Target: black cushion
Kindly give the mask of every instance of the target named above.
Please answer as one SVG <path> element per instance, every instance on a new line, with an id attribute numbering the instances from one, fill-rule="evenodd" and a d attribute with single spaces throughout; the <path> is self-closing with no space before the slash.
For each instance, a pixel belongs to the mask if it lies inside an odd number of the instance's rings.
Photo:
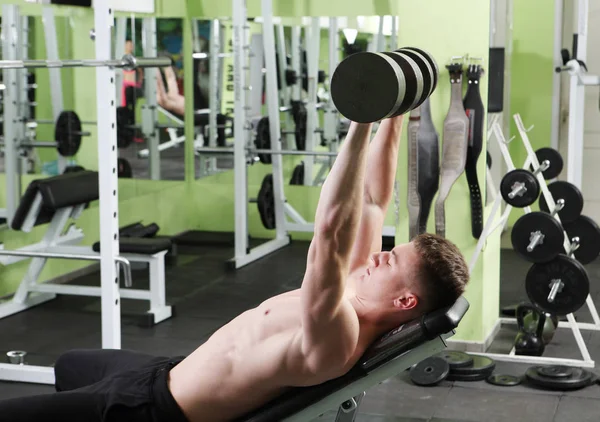
<path id="1" fill-rule="evenodd" d="M 86 204 L 99 198 L 98 181 L 98 172 L 87 171 L 72 172 L 44 179 L 35 180 L 30 183 L 25 192 L 13 217 L 12 226 L 13 230 L 21 230 L 23 224 L 32 206 L 38 192 L 42 195 L 42 208 L 36 220 L 35 225 L 44 224 L 50 222 L 56 210 L 65 207 Z"/>
<path id="2" fill-rule="evenodd" d="M 54 209 L 63 208 L 69 206 L 74 206 L 88 203 L 99 199 L 98 173 L 94 171 L 80 171 L 78 172 L 73 172 L 45 179 L 39 180 L 39 190 L 42 195 L 44 205 Z"/>
<path id="3" fill-rule="evenodd" d="M 121 253 L 130 253 L 148 255 L 152 255 L 159 252 L 171 249 L 171 242 L 169 238 L 162 237 L 158 238 L 142 238 L 124 237 L 119 239 L 119 248 Z M 93 243 L 92 249 L 96 252 L 100 252 L 100 242 Z"/>
<path id="4" fill-rule="evenodd" d="M 436 337 L 450 332 L 457 327 L 460 321 L 469 308 L 469 304 L 464 297 L 460 297 L 453 306 L 433 312 L 393 330 L 384 335 L 371 346 L 356 365 L 345 375 L 322 384 L 311 387 L 294 388 L 254 412 L 239 419 L 240 422 L 263 422 L 278 421 L 290 416 L 362 378 L 375 369 L 408 351 Z"/>

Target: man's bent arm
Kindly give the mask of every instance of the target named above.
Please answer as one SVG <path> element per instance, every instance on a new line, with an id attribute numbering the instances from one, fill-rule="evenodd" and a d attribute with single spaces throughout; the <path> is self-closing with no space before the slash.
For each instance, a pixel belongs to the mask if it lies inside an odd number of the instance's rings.
<path id="1" fill-rule="evenodd" d="M 374 138 L 370 145 L 367 160 L 364 194 L 364 205 L 357 237 L 352 254 L 351 263 L 351 271 L 365 264 L 371 253 L 381 251 L 381 239 L 384 220 L 390 202 L 392 198 L 397 168 L 398 155 L 404 115 L 397 117 L 383 120 L 380 125 Z"/>
<path id="2" fill-rule="evenodd" d="M 312 345 L 319 343 L 327 336 L 326 327 L 335 317 L 343 297 L 346 279 L 348 275 L 350 254 L 355 240 L 361 213 L 364 191 L 364 179 L 368 147 L 372 124 L 353 124 L 337 158 L 322 188 L 315 218 L 314 235 L 308 252 L 306 272 L 302 287 L 304 346 L 313 351 Z"/>

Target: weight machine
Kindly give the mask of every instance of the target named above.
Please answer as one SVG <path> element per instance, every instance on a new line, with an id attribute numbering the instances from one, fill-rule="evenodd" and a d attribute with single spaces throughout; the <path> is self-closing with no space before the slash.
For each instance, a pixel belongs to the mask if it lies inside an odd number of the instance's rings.
<path id="1" fill-rule="evenodd" d="M 100 251 L 95 260 L 100 261 L 101 277 L 100 297 L 101 295 L 102 341 L 103 348 L 119 349 L 121 345 L 120 302 L 120 293 L 117 263 L 124 265 L 126 269 L 131 267 L 129 263 L 120 253 L 119 237 L 118 188 L 116 166 L 117 160 L 115 71 L 115 67 L 153 67 L 168 66 L 171 62 L 163 58 L 113 60 L 111 53 L 111 29 L 114 24 L 113 10 L 108 0 L 96 0 L 94 7 L 95 17 L 95 60 L 65 61 L 54 63 L 63 66 L 87 66 L 96 67 L 96 78 L 98 138 L 104 141 L 98 143 L 100 218 Z M 54 384 L 53 367 L 5 364 L 0 364 L 0 380 Z M 52 62 L 15 60 L 9 63 L 5 61 L 0 62 L 6 86 L 5 93 L 10 98 L 18 98 L 19 85 L 17 78 L 20 73 L 19 69 L 30 67 L 51 67 Z M 19 24 L 17 6 L 6 4 L 2 6 L 3 28 L 14 28 Z M 16 118 L 15 110 L 11 106 L 4 110 L 10 120 Z M 33 253 L 33 256 L 44 259 L 57 257 L 50 253 Z M 17 129 L 5 139 L 16 139 Z M 18 252 L 4 250 L 5 255 L 18 254 Z M 14 200 L 16 205 L 17 195 L 15 190 Z M 17 148 L 13 148 L 13 159 Z M 9 41 L 4 37 L 4 44 Z"/>
<path id="2" fill-rule="evenodd" d="M 574 336 L 583 359 L 572 359 L 537 356 L 516 355 L 514 347 L 509 354 L 479 353 L 499 361 L 517 362 L 535 364 L 562 365 L 592 368 L 596 365 L 591 357 L 580 330 L 600 330 L 600 318 L 592 298 L 588 295 L 586 303 L 594 321 L 592 324 L 577 322 L 573 314 L 567 315 L 567 322 L 559 322 L 558 328 L 570 328 Z M 472 272 L 480 254 L 485 247 L 487 239 L 496 229 L 504 227 L 513 207 L 507 204 L 500 218 L 495 220 L 503 200 L 501 195 L 496 195 L 491 211 L 470 262 L 470 271 Z M 528 138 L 528 133 L 532 128 L 526 129 L 519 114 L 513 116 L 521 138 L 527 152 L 527 158 L 522 168 L 528 168 L 531 164 L 534 170 L 540 168 L 540 164 Z M 495 137 L 509 172 L 515 168 L 507 146 L 508 142 L 503 135 L 500 124 L 496 120 L 488 134 L 488 138 Z M 543 196 L 550 209 L 554 209 L 556 204 L 547 186 L 542 174 L 538 172 L 535 176 L 539 182 Z M 571 241 L 565 233 L 563 245 L 565 252 L 569 253 L 573 248 Z M 512 318 L 500 318 L 500 324 L 515 324 L 516 320 Z M 524 207 L 525 214 L 531 212 L 531 207 Z M 560 222 L 558 215 L 553 216 Z"/>

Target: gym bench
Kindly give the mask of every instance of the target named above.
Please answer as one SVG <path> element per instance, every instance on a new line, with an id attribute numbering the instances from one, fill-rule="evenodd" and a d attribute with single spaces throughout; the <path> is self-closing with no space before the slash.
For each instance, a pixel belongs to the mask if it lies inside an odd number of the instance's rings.
<path id="1" fill-rule="evenodd" d="M 91 201 L 99 200 L 98 173 L 91 171 L 78 171 L 31 182 L 22 198 L 16 211 L 11 225 L 12 229 L 29 232 L 36 226 L 49 223 L 48 228 L 40 242 L 12 251 L 0 250 L 0 264 L 7 265 L 31 258 L 31 262 L 25 275 L 12 299 L 0 305 L 0 319 L 56 298 L 57 294 L 101 297 L 101 287 L 45 283 L 37 283 L 48 257 L 31 257 L 37 254 L 49 253 L 57 258 L 91 260 L 99 260 L 99 242 L 92 247 L 78 246 L 84 236 L 81 230 L 72 225 L 64 232 L 70 218 L 76 220 Z M 148 263 L 149 267 L 149 290 L 133 289 L 119 289 L 122 298 L 150 301 L 150 308 L 147 312 L 144 326 L 153 325 L 172 317 L 172 308 L 166 305 L 165 278 L 165 255 L 171 247 L 171 240 L 163 238 L 119 238 L 121 256 L 130 262 Z M 125 286 L 130 288 L 130 283 L 126 280 Z"/>
<path id="2" fill-rule="evenodd" d="M 433 312 L 403 325 L 391 331 L 382 337 L 369 348 L 357 364 L 346 375 L 316 386 L 294 388 L 251 414 L 239 419 L 238 422 L 270 422 L 274 421 L 291 422 L 307 422 L 330 410 L 338 409 L 335 422 L 354 422 L 362 399 L 365 395 L 366 390 L 402 372 L 426 358 L 441 351 L 446 347 L 445 340 L 453 335 L 454 331 L 469 308 L 469 302 L 462 296 L 451 307 Z"/>

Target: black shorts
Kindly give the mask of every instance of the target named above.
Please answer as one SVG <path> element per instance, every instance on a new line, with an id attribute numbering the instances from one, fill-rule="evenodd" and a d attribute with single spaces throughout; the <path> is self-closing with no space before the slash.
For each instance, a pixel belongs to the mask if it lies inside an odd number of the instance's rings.
<path id="1" fill-rule="evenodd" d="M 170 370 L 184 358 L 156 357 L 126 350 L 76 350 L 64 354 L 57 361 L 55 367 L 56 393 L 10 399 L 0 401 L 0 421 L 23 422 L 59 421 L 64 422 L 93 422 L 100 421 L 121 422 L 161 421 L 170 422 L 188 422 L 169 391 L 168 384 L 168 375 Z"/>

